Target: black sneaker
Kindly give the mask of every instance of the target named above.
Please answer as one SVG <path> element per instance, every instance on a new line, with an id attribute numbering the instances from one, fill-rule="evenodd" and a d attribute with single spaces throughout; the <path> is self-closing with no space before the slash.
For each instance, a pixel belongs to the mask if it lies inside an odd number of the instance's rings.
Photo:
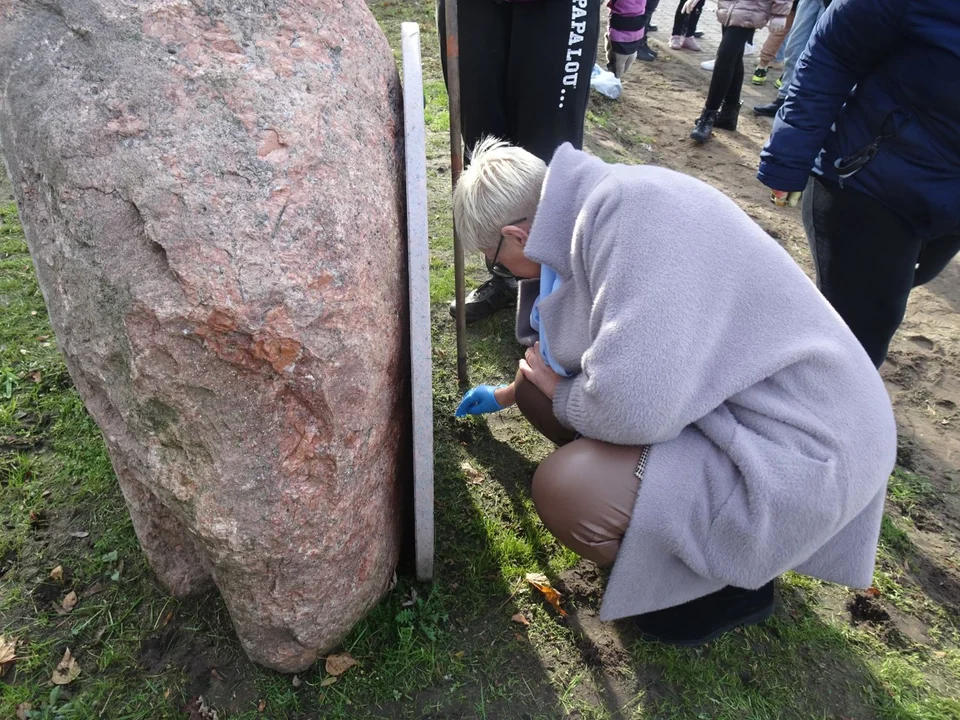
<path id="1" fill-rule="evenodd" d="M 645 28 L 647 32 L 657 32 L 658 30 L 658 26 L 654 25 L 649 25 Z"/>
<path id="2" fill-rule="evenodd" d="M 695 31 L 693 35 L 694 38 L 699 39 L 703 37 L 705 33 L 701 31 Z"/>
<path id="3" fill-rule="evenodd" d="M 514 306 L 516 302 L 517 294 L 516 280 L 509 280 L 495 275 L 467 295 L 465 299 L 465 317 L 468 325 L 490 316 L 502 308 Z M 449 306 L 449 310 L 452 317 L 456 318 L 456 302 L 452 301 Z"/>
<path id="4" fill-rule="evenodd" d="M 728 586 L 714 593 L 677 606 L 637 616 L 633 619 L 643 638 L 683 647 L 693 647 L 702 645 L 737 627 L 762 623 L 772 616 L 774 607 L 774 584 L 772 580 L 758 590 L 750 590 Z"/>
<path id="5" fill-rule="evenodd" d="M 753 111 L 757 116 L 775 117 L 785 101 L 779 97 L 771 103 L 764 105 L 753 106 Z"/>

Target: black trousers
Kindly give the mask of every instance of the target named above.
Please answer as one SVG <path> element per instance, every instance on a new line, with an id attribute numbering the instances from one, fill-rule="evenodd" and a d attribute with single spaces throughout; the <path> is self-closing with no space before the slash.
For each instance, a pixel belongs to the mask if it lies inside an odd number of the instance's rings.
<path id="1" fill-rule="evenodd" d="M 722 29 L 722 38 L 717 52 L 715 64 L 705 106 L 707 110 L 718 110 L 724 101 L 734 107 L 739 104 L 744 75 L 743 60 L 745 42 L 753 42 L 754 29 L 727 26 Z"/>
<path id="2" fill-rule="evenodd" d="M 648 32 L 650 26 L 653 14 L 658 7 L 660 0 L 647 0 L 645 7 L 645 21 L 644 26 Z"/>
<path id="3" fill-rule="evenodd" d="M 902 219 L 885 204 L 855 190 L 845 188 L 817 177 L 811 177 L 803 196 L 802 207 L 803 221 L 815 264 L 818 287 L 855 334 L 877 367 L 883 363 L 891 340 L 903 319 L 911 290 L 934 279 L 960 250 L 960 233 L 926 241 L 918 237 Z"/>
<path id="4" fill-rule="evenodd" d="M 518 3 L 497 2 L 493 0 L 460 0 L 458 6 L 462 131 L 468 153 L 482 136 L 493 135 L 520 146 L 549 163 L 556 148 L 567 141 L 579 149 L 582 145 L 591 74 L 598 47 L 600 0 L 542 0 Z M 446 78 L 445 16 L 443 0 L 439 0 L 437 14 L 444 74 Z"/>
<path id="5" fill-rule="evenodd" d="M 683 6 L 687 0 L 680 0 L 676 11 L 672 33 L 673 36 L 679 36 L 692 37 L 696 31 L 703 7 L 705 3 L 701 3 L 689 14 L 683 13 Z"/>

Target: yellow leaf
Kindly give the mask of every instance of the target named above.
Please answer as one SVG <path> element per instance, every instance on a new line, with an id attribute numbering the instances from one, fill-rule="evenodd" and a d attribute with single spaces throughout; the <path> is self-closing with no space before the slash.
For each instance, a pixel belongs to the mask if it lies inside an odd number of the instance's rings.
<path id="1" fill-rule="evenodd" d="M 337 682 L 338 677 L 330 675 L 319 683 L 320 687 L 328 687 L 336 682 Z"/>
<path id="2" fill-rule="evenodd" d="M 561 616 L 566 616 L 567 613 L 560 605 L 561 594 L 551 586 L 549 580 L 541 573 L 527 573 L 526 580 L 544 595 L 545 599 L 554 607 Z"/>
<path id="3" fill-rule="evenodd" d="M 266 701 L 262 699 L 261 699 L 258 704 L 258 712 L 262 713 L 265 711 L 266 707 Z"/>
<path id="4" fill-rule="evenodd" d="M 32 712 L 33 707 L 31 703 L 27 702 L 23 702 L 18 705 L 16 712 L 16 716 L 17 720 L 27 720 L 30 716 L 28 713 Z"/>
<path id="5" fill-rule="evenodd" d="M 77 605 L 78 599 L 77 593 L 75 591 L 71 591 L 62 601 L 62 607 L 64 611 L 69 612 Z"/>
<path id="6" fill-rule="evenodd" d="M 63 657 L 56 667 L 51 678 L 52 682 L 57 685 L 64 685 L 68 684 L 74 680 L 80 675 L 81 669 L 68 648 Z"/>
<path id="7" fill-rule="evenodd" d="M 517 613 L 511 617 L 511 620 L 522 625 L 529 626 L 529 622 L 522 613 Z"/>
<path id="8" fill-rule="evenodd" d="M 62 567 L 63 566 L 59 565 L 52 569 L 50 575 L 51 579 L 59 583 L 62 583 L 64 578 L 64 572 Z"/>
<path id="9" fill-rule="evenodd" d="M 16 648 L 18 641 L 16 638 L 7 639 L 4 635 L 0 635 L 0 677 L 4 676 L 13 662 L 16 660 Z"/>
<path id="10" fill-rule="evenodd" d="M 945 657 L 947 652 L 943 651 L 936 651 L 932 653 L 934 657 L 940 659 Z"/>
<path id="11" fill-rule="evenodd" d="M 466 476 L 470 484 L 478 484 L 483 482 L 483 476 L 481 472 L 474 468 L 469 463 L 465 462 L 461 464 L 461 469 Z"/>
<path id="12" fill-rule="evenodd" d="M 343 654 L 331 655 L 326 659 L 325 668 L 326 672 L 333 676 L 339 676 L 358 663 L 348 652 Z"/>

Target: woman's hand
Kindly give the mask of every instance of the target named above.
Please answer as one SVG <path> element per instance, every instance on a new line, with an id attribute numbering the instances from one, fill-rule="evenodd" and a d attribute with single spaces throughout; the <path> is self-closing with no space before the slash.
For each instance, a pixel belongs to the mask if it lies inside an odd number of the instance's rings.
<path id="1" fill-rule="evenodd" d="M 496 387 L 489 385 L 481 385 L 472 389 L 465 394 L 455 413 L 456 417 L 460 418 L 470 415 L 477 415 L 497 412 L 503 409 L 506 405 L 500 402 L 497 396 L 498 391 L 506 390 L 507 386 Z"/>
<path id="2" fill-rule="evenodd" d="M 542 391 L 549 399 L 553 400 L 558 383 L 561 377 L 548 366 L 540 354 L 539 347 L 539 341 L 532 347 L 527 350 L 525 358 L 520 361 L 520 369 L 524 377 Z"/>

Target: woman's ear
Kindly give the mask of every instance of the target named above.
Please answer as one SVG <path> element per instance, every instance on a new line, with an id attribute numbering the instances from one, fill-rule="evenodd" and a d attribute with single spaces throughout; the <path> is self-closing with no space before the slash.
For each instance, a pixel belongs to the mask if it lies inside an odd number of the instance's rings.
<path id="1" fill-rule="evenodd" d="M 502 236 L 513 238 L 520 244 L 521 248 L 525 247 L 529 234 L 528 229 L 520 225 L 510 225 L 504 226 L 501 230 Z"/>

